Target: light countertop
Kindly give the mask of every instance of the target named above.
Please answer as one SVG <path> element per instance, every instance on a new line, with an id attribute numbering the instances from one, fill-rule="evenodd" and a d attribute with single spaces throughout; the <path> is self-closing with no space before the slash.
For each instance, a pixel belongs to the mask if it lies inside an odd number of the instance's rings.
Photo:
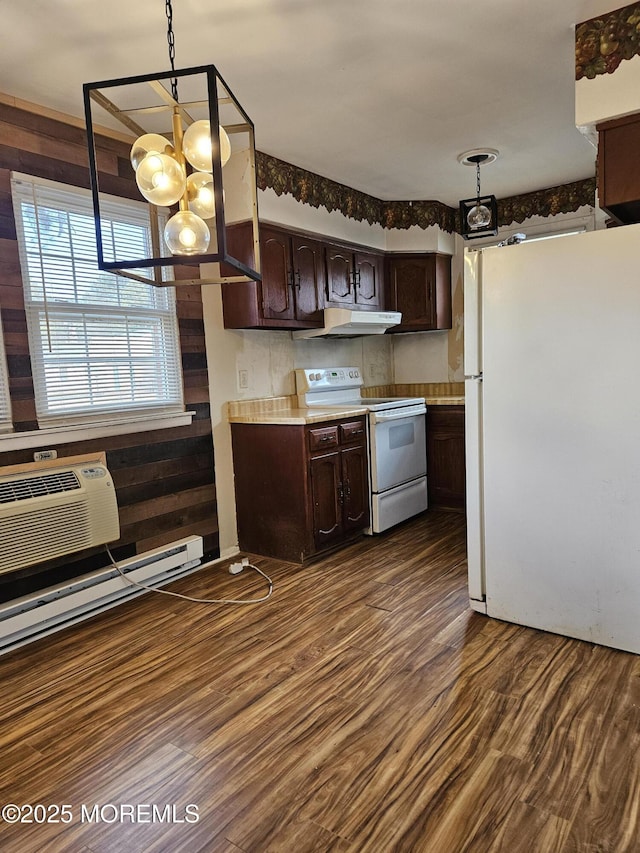
<path id="1" fill-rule="evenodd" d="M 425 397 L 427 408 L 430 406 L 454 406 L 465 405 L 465 396 L 441 396 L 429 397 Z"/>
<path id="2" fill-rule="evenodd" d="M 261 424 L 277 424 L 300 425 L 339 420 L 346 418 L 357 417 L 368 414 L 366 408 L 347 408 L 343 410 L 332 408 L 298 408 L 290 407 L 258 412 L 253 412 L 229 414 L 228 419 L 230 423 Z"/>
<path id="3" fill-rule="evenodd" d="M 368 409 L 358 406 L 340 408 L 301 408 L 297 406 L 297 399 L 295 395 L 247 400 L 231 401 L 227 404 L 227 418 L 230 423 L 303 425 L 338 420 L 366 415 Z M 465 387 L 461 384 L 434 383 L 430 384 L 397 386 L 381 386 L 377 395 L 370 396 L 425 396 L 427 409 L 431 406 L 451 406 L 464 405 L 464 396 L 459 393 Z"/>

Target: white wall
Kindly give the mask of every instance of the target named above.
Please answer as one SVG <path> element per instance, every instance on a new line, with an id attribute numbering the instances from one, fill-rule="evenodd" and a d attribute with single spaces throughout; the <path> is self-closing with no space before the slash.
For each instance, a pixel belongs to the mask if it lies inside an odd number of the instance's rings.
<path id="1" fill-rule="evenodd" d="M 221 286 L 217 284 L 202 285 L 214 447 L 216 487 L 221 556 L 226 557 L 237 552 L 237 538 L 230 426 L 226 419 L 226 402 L 233 400 L 295 394 L 294 369 L 298 367 L 329 366 L 355 366 L 361 369 L 366 384 L 385 384 L 393 382 L 393 340 L 388 336 L 346 339 L 294 340 L 288 331 L 228 330 L 223 327 Z M 261 219 L 382 249 L 386 247 L 384 229 L 348 219 L 337 212 L 332 213 L 296 202 L 291 196 L 278 196 L 271 190 L 259 191 L 258 206 Z M 246 372 L 247 387 L 240 388 L 239 371 Z M 204 265 L 202 275 L 206 277 L 207 269 Z"/>
<path id="2" fill-rule="evenodd" d="M 316 208 L 298 202 L 290 195 L 278 195 L 270 189 L 258 192 L 258 208 L 260 220 L 279 224 L 365 245 L 382 250 L 386 249 L 386 240 L 385 231 L 381 225 L 371 225 L 364 221 L 360 222 L 346 217 L 338 211 L 329 212 L 324 207 Z"/>
<path id="3" fill-rule="evenodd" d="M 465 241 L 458 235 L 447 235 L 434 228 L 385 233 L 381 227 L 356 222 L 336 213 L 304 205 L 287 196 L 278 197 L 273 191 L 259 192 L 258 202 L 261 219 L 390 251 L 443 251 L 452 254 L 452 294 L 454 322 L 452 331 L 364 337 L 342 340 L 333 339 L 293 340 L 291 333 L 285 331 L 231 330 L 223 329 L 221 285 L 210 284 L 202 286 L 214 445 L 216 484 L 221 555 L 225 557 L 237 552 L 237 538 L 230 427 L 226 419 L 226 402 L 233 400 L 295 394 L 294 369 L 298 367 L 333 366 L 355 366 L 360 368 L 366 385 L 417 382 L 462 381 L 463 319 L 462 276 Z M 593 220 L 593 212 L 581 211 L 579 215 L 555 216 L 551 222 L 540 218 L 502 231 L 496 241 L 517 230 L 532 231 L 588 223 Z M 240 388 L 239 371 L 246 372 L 247 387 Z M 201 273 L 206 277 L 207 267 Z"/>
<path id="4" fill-rule="evenodd" d="M 578 127 L 594 128 L 597 123 L 640 112 L 640 56 L 635 56 L 628 60 L 623 60 L 614 73 L 599 75 L 592 79 L 583 78 L 575 83 L 575 120 Z"/>

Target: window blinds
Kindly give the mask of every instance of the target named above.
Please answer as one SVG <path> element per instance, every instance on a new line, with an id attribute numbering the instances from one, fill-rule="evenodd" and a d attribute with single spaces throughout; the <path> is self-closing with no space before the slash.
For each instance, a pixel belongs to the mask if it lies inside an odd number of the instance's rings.
<path id="1" fill-rule="evenodd" d="M 57 423 L 112 419 L 140 412 L 174 412 L 183 410 L 181 363 L 173 287 L 159 288 L 98 269 L 92 201 L 88 191 L 12 173 L 12 192 L 21 262 L 38 421 L 41 427 Z M 104 206 L 102 225 L 105 254 L 109 258 L 109 246 L 117 239 L 120 254 L 132 259 L 147 256 L 151 237 L 147 205 L 115 198 Z"/>
<path id="2" fill-rule="evenodd" d="M 10 399 L 7 367 L 6 362 L 2 326 L 0 321 L 0 433 L 12 430 L 12 420 Z"/>

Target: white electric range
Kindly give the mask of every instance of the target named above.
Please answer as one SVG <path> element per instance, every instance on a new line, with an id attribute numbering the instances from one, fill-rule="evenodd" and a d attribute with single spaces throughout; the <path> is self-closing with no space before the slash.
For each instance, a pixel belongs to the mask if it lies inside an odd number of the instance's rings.
<path id="1" fill-rule="evenodd" d="M 381 532 L 427 509 L 426 448 L 426 405 L 424 397 L 410 397 L 368 398 L 361 395 L 363 380 L 359 367 L 299 369 L 295 370 L 298 404 L 301 408 L 346 409 L 354 406 L 367 409 L 370 487 L 371 525 L 367 533 Z"/>

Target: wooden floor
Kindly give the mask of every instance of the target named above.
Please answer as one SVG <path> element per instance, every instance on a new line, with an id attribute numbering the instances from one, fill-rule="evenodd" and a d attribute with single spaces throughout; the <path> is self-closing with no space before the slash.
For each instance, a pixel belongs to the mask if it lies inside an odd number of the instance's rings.
<path id="1" fill-rule="evenodd" d="M 254 562 L 274 577 L 276 593 L 268 603 L 245 608 L 198 605 L 150 594 L 1 658 L 0 802 L 68 806 L 69 824 L 0 824 L 0 851 L 115 851 L 180 851 L 235 852 L 388 851 L 551 853 L 640 851 L 640 659 L 635 656 L 488 619 L 467 609 L 463 520 L 457 514 L 431 513 L 376 539 L 368 538 L 305 569 L 257 557 Z M 193 595 L 237 595 L 262 588 L 246 574 L 233 578 L 217 566 L 180 580 L 172 588 Z M 152 823 L 152 804 L 176 820 Z M 189 804 L 197 806 L 198 823 L 186 822 Z M 103 821 L 87 822 L 95 804 Z"/>

